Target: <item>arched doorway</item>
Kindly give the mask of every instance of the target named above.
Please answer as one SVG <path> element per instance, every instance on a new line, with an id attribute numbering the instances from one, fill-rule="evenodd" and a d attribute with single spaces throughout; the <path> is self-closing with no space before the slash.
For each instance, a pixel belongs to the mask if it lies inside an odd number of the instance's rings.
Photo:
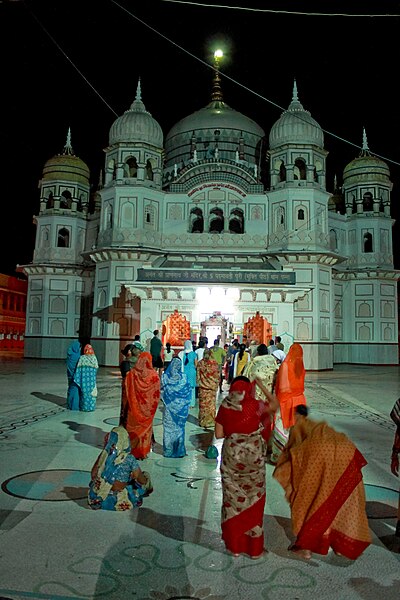
<path id="1" fill-rule="evenodd" d="M 208 346 L 211 347 L 215 339 L 220 339 L 220 345 L 223 346 L 227 340 L 228 334 L 227 330 L 228 324 L 228 320 L 218 311 L 214 311 L 208 318 L 201 322 L 201 337 L 206 337 L 208 340 Z"/>

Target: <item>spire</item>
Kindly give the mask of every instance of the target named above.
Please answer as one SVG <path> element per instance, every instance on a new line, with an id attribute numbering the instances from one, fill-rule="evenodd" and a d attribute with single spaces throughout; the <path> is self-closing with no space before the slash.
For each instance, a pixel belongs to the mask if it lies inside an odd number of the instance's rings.
<path id="1" fill-rule="evenodd" d="M 66 143 L 63 150 L 63 155 L 74 155 L 74 154 L 71 143 L 71 130 L 69 126 L 67 134 Z"/>
<path id="2" fill-rule="evenodd" d="M 299 101 L 298 94 L 296 78 L 295 80 L 294 78 L 293 91 L 292 101 Z"/>
<path id="3" fill-rule="evenodd" d="M 214 73 L 212 89 L 211 98 L 211 102 L 223 102 L 223 97 L 221 85 L 221 78 L 219 73 L 220 65 L 220 59 L 222 58 L 223 54 L 221 50 L 216 50 L 214 53 Z"/>
<path id="4" fill-rule="evenodd" d="M 136 91 L 136 95 L 134 100 L 131 105 L 129 111 L 140 112 L 149 112 L 145 110 L 145 106 L 142 100 L 141 82 L 141 78 L 139 77 Z"/>
<path id="5" fill-rule="evenodd" d="M 366 156 L 370 156 L 370 151 L 368 145 L 367 137 L 365 127 L 363 127 L 363 137 L 361 153 L 360 152 L 360 157 Z"/>
<path id="6" fill-rule="evenodd" d="M 141 79 L 139 76 L 137 87 L 136 95 L 135 100 L 141 101 L 142 100 L 141 91 Z"/>

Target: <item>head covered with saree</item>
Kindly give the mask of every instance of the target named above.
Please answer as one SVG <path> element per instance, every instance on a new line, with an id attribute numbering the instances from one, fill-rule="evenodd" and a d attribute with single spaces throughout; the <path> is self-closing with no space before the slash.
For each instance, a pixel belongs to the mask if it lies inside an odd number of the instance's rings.
<path id="1" fill-rule="evenodd" d="M 84 354 L 87 355 L 95 355 L 93 347 L 89 344 L 86 344 L 84 348 Z"/>
<path id="2" fill-rule="evenodd" d="M 182 396 L 182 400 L 186 402 L 188 396 L 190 402 L 191 388 L 187 376 L 182 370 L 182 361 L 177 357 L 173 357 L 169 365 L 162 376 L 162 386 L 164 403 L 167 404 L 176 400 L 178 396 Z"/>
<path id="3" fill-rule="evenodd" d="M 151 444 L 152 425 L 154 416 L 159 402 L 160 394 L 160 380 L 158 375 L 152 365 L 152 355 L 148 352 L 141 352 L 133 368 L 127 374 L 125 380 L 125 384 L 128 403 L 128 411 L 126 425 L 132 445 L 132 454 L 138 458 L 144 458 L 150 452 Z"/>
<path id="4" fill-rule="evenodd" d="M 283 426 L 287 429 L 295 424 L 295 407 L 300 404 L 306 404 L 304 393 L 305 370 L 303 360 L 303 350 L 300 344 L 294 343 L 290 348 L 278 371 L 275 386 L 275 393 L 279 401 Z"/>
<path id="5" fill-rule="evenodd" d="M 113 492 L 112 489 L 115 482 L 130 483 L 132 471 L 138 468 L 138 463 L 130 453 L 131 449 L 129 435 L 124 427 L 119 426 L 113 428 L 105 437 L 103 449 L 92 470 L 92 480 L 90 486 L 88 498 L 89 504 L 93 509 L 100 508 L 109 510 L 124 511 L 143 504 L 141 498 L 147 490 L 139 485 L 134 487 L 130 484 L 118 491 Z"/>

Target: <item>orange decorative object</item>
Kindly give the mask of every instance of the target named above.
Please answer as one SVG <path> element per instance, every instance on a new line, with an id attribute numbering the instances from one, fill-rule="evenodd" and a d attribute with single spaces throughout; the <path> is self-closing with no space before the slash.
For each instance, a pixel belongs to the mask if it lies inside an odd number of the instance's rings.
<path id="1" fill-rule="evenodd" d="M 269 342 L 272 337 L 272 326 L 267 319 L 261 316 L 259 311 L 257 311 L 255 316 L 248 319 L 247 323 L 244 324 L 243 334 L 246 335 L 249 342 L 254 341 L 258 344 L 264 343 L 268 345 Z"/>
<path id="2" fill-rule="evenodd" d="M 177 309 L 175 309 L 173 314 L 168 317 L 162 324 L 162 342 L 164 346 L 167 341 L 173 346 L 183 346 L 185 340 L 191 339 L 190 330 L 190 322 L 187 321 L 186 317 L 179 313 Z"/>

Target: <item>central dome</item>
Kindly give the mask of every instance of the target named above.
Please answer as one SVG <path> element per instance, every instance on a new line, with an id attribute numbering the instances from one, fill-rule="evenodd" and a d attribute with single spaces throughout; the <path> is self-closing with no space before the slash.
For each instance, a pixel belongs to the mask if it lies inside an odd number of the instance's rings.
<path id="1" fill-rule="evenodd" d="M 235 161 L 239 151 L 243 161 L 253 164 L 257 161 L 256 157 L 259 150 L 260 140 L 265 137 L 265 132 L 254 120 L 235 110 L 223 101 L 219 72 L 215 71 L 211 101 L 208 105 L 182 119 L 171 128 L 165 139 L 166 162 L 167 167 L 188 163 L 193 156 L 193 151 L 196 150 L 198 161 L 207 157 L 207 153 L 218 148 L 219 158 Z"/>

